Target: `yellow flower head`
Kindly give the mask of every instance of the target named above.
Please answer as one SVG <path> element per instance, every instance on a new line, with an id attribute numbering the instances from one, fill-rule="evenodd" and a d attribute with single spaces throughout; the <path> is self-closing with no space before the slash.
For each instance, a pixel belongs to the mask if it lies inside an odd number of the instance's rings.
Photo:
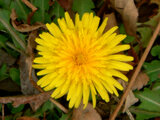
<path id="1" fill-rule="evenodd" d="M 35 58 L 33 68 L 43 69 L 36 74 L 40 76 L 43 75 L 43 77 L 39 80 L 37 84 L 42 87 L 45 91 L 54 90 L 51 97 L 55 98 L 59 98 L 67 94 L 67 99 L 69 102 L 69 108 L 75 107 L 76 109 L 80 104 L 83 98 L 84 109 L 87 106 L 90 93 L 92 98 L 93 106 L 94 108 L 96 105 L 96 95 L 98 94 L 107 102 L 109 101 L 109 97 L 108 93 L 114 94 L 118 97 L 118 93 L 115 87 L 123 91 L 123 87 L 117 81 L 114 77 L 118 77 L 126 81 L 129 79 L 119 71 L 128 71 L 134 68 L 126 62 L 132 61 L 134 57 L 124 55 L 119 52 L 130 49 L 130 45 L 119 45 L 119 43 L 127 36 L 122 34 L 118 35 L 113 32 L 118 28 L 117 26 L 110 29 L 110 30 L 103 34 L 106 24 L 107 18 L 103 21 L 100 27 L 99 27 L 100 18 L 97 16 L 93 16 L 93 13 L 85 13 L 82 17 L 82 19 L 80 19 L 78 14 L 76 14 L 75 19 L 75 25 L 73 22 L 68 13 L 65 13 L 65 18 L 59 19 L 58 20 L 59 27 L 55 23 L 47 24 L 46 25 L 49 31 L 50 32 L 44 32 L 40 34 L 40 38 L 36 38 L 37 46 L 38 54 L 41 56 Z"/>

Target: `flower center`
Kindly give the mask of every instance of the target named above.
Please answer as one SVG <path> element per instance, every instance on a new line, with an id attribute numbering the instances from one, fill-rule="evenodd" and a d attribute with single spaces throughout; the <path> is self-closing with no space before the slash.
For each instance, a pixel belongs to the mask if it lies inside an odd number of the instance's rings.
<path id="1" fill-rule="evenodd" d="M 76 55 L 75 53 L 74 60 L 76 65 L 80 65 L 85 64 L 87 60 L 86 55 L 85 55 L 82 53 L 77 53 Z"/>

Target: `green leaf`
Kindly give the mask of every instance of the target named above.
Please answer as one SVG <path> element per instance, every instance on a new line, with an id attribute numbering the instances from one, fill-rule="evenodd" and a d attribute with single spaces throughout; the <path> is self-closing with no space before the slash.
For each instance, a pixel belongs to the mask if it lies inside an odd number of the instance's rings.
<path id="1" fill-rule="evenodd" d="M 5 64 L 4 63 L 0 69 L 0 81 L 4 80 L 10 76 L 7 74 L 7 65 Z"/>
<path id="2" fill-rule="evenodd" d="M 153 33 L 152 26 L 153 28 L 157 26 L 160 15 L 160 11 L 159 13 L 148 21 L 144 23 L 137 23 L 137 25 L 141 25 L 141 24 L 150 26 L 152 27 L 138 27 L 137 30 L 140 34 L 141 35 L 141 39 L 142 45 L 143 47 L 147 47 L 149 41 Z"/>
<path id="3" fill-rule="evenodd" d="M 23 20 L 26 24 L 27 21 L 27 18 L 30 11 L 31 13 L 31 10 L 21 1 L 23 0 L 12 0 L 10 8 L 13 9 L 13 7 L 16 11 L 16 13 L 19 19 Z"/>
<path id="4" fill-rule="evenodd" d="M 153 87 L 152 90 L 153 91 L 158 92 L 156 93 L 160 94 L 160 82 L 156 82 Z"/>
<path id="5" fill-rule="evenodd" d="M 33 112 L 29 107 L 26 111 L 25 109 L 24 116 L 32 116 L 33 114 Z"/>
<path id="6" fill-rule="evenodd" d="M 8 31 L 12 37 L 12 39 L 14 43 L 17 48 L 25 50 L 26 47 L 25 42 L 24 36 L 26 36 L 14 30 L 12 26 L 10 24 L 10 12 L 7 10 L 3 9 L 1 10 L 0 11 L 0 29 L 3 29 Z"/>
<path id="7" fill-rule="evenodd" d="M 140 92 L 135 92 L 135 96 L 140 99 L 141 103 L 138 107 L 139 108 L 150 111 L 160 112 L 160 94 L 156 93 L 158 92 L 153 91 L 149 90 L 151 89 L 145 88 L 143 92 L 138 91 Z"/>
<path id="8" fill-rule="evenodd" d="M 15 113 L 12 119 L 13 120 L 15 120 L 20 117 L 24 115 L 22 115 L 23 113 L 23 111 L 22 111 Z"/>
<path id="9" fill-rule="evenodd" d="M 11 24 L 9 23 L 10 19 L 10 11 L 4 9 L 0 9 L 0 30 L 6 29 L 5 28 L 5 27 L 3 23 L 2 24 L 2 20 L 6 22 L 7 24 Z"/>
<path id="10" fill-rule="evenodd" d="M 160 112 L 154 112 L 141 109 L 140 109 L 136 107 L 132 107 L 128 109 L 133 113 L 136 114 L 136 120 L 148 120 L 149 118 L 158 117 L 160 116 Z"/>
<path id="11" fill-rule="evenodd" d="M 56 0 L 55 2 L 51 11 L 50 10 L 50 14 L 51 18 L 53 16 L 55 16 L 54 21 L 56 23 L 57 23 L 57 19 L 63 17 L 64 17 L 64 10 L 59 4 Z"/>
<path id="12" fill-rule="evenodd" d="M 74 0 L 73 3 L 72 9 L 74 12 L 78 12 L 81 17 L 82 17 L 82 15 L 86 12 L 93 12 L 92 9 L 95 8 L 94 4 L 92 0 Z"/>
<path id="13" fill-rule="evenodd" d="M 19 85 L 20 85 L 20 73 L 19 69 L 13 68 L 12 67 L 9 71 L 9 74 L 12 80 Z"/>
<path id="14" fill-rule="evenodd" d="M 140 92 L 142 91 L 135 92 L 135 96 L 140 99 L 141 103 L 137 108 L 140 108 L 138 109 L 154 112 L 160 112 L 160 94 L 158 92 L 150 90 L 151 89 L 145 88 L 144 91 Z M 156 116 L 153 114 L 148 114 L 148 115 L 137 113 L 137 116 L 139 120 L 142 120 L 154 117 Z M 160 114 L 159 115 L 160 117 Z"/>
<path id="15" fill-rule="evenodd" d="M 137 30 L 140 34 L 141 35 L 141 39 L 142 45 L 144 48 L 147 47 L 149 41 L 152 35 L 152 29 L 147 27 L 140 27 L 142 28 L 138 28 Z"/>
<path id="16" fill-rule="evenodd" d="M 8 103 L 7 106 L 11 111 L 12 114 L 14 114 L 22 111 L 25 105 L 23 104 L 22 104 L 17 107 L 13 107 L 11 103 Z"/>
<path id="17" fill-rule="evenodd" d="M 0 0 L 0 8 L 9 9 L 8 5 L 9 6 L 10 6 L 11 0 Z"/>
<path id="18" fill-rule="evenodd" d="M 145 62 L 144 65 L 143 65 L 146 71 L 145 71 L 148 75 L 150 78 L 150 82 L 152 82 L 158 79 L 158 75 L 160 74 L 160 61 L 156 60 L 154 60 L 150 63 Z"/>
<path id="19" fill-rule="evenodd" d="M 70 120 L 68 116 L 71 114 L 63 114 L 62 112 L 62 115 L 60 119 L 58 120 Z"/>
<path id="20" fill-rule="evenodd" d="M 160 58 L 160 45 L 156 45 L 158 46 L 154 46 L 151 51 L 152 56 L 158 56 L 159 60 Z"/>
<path id="21" fill-rule="evenodd" d="M 24 104 L 22 104 L 17 107 L 13 107 L 11 111 L 13 114 L 17 113 L 22 111 L 24 107 Z"/>
<path id="22" fill-rule="evenodd" d="M 2 35 L 0 35 L 0 48 L 3 47 L 1 48 L 6 48 L 6 45 L 5 44 L 8 38 Z"/>
<path id="23" fill-rule="evenodd" d="M 45 23 L 49 22 L 50 24 L 51 20 L 50 17 L 48 13 L 49 7 L 49 0 L 34 0 L 33 3 L 38 9 L 34 14 L 34 16 L 32 18 L 32 22 L 38 22 L 36 21 Z"/>
<path id="24" fill-rule="evenodd" d="M 135 38 L 133 36 L 127 35 L 127 36 L 123 41 L 123 43 L 127 44 L 133 42 Z M 120 34 L 128 34 L 126 32 L 123 24 L 120 24 L 119 29 Z"/>
<path id="25" fill-rule="evenodd" d="M 6 52 L 15 57 L 17 57 L 19 54 L 15 51 L 7 47 L 6 43 L 8 39 L 6 36 L 2 35 L 0 35 L 0 48 L 4 48 L 6 51 Z"/>
<path id="26" fill-rule="evenodd" d="M 14 30 L 12 30 L 16 33 L 14 34 L 18 34 L 17 35 L 21 41 L 23 41 L 25 45 L 25 41 L 26 35 L 20 33 Z M 12 34 L 11 38 L 12 37 L 13 42 L 16 48 L 17 47 L 19 49 L 23 49 L 21 45 L 19 43 Z"/>
<path id="27" fill-rule="evenodd" d="M 42 107 L 42 112 L 44 112 L 48 110 L 52 110 L 54 107 L 53 103 L 49 101 L 48 101 L 44 103 Z"/>

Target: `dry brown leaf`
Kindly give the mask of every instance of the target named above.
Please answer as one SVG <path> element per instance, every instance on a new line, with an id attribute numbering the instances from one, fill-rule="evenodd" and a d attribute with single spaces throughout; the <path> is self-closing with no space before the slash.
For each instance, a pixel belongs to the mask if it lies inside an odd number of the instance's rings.
<path id="1" fill-rule="evenodd" d="M 79 108 L 73 110 L 72 120 L 102 120 L 101 116 L 100 116 L 90 103 L 88 103 L 88 107 L 87 105 L 86 109 L 83 109 L 83 105 L 81 104 L 79 107 Z"/>
<path id="2" fill-rule="evenodd" d="M 34 111 L 36 111 L 45 101 L 49 99 L 52 92 L 43 92 L 45 93 L 35 94 L 37 95 L 25 96 L 20 96 L 6 97 L 0 97 L 0 103 L 6 104 L 8 103 L 12 103 L 13 101 L 13 106 L 16 107 L 17 107 L 21 104 L 25 104 L 29 103 L 31 105 L 32 103 L 32 106 L 31 106 Z"/>
<path id="3" fill-rule="evenodd" d="M 148 83 L 149 79 L 149 77 L 147 76 L 148 75 L 142 72 L 140 72 L 136 79 L 135 83 L 132 88 L 132 90 L 138 89 L 139 90 Z M 135 97 L 132 91 L 130 91 L 125 101 L 125 103 L 123 111 L 124 112 L 131 106 L 137 102 L 138 102 L 138 98 Z"/>
<path id="4" fill-rule="evenodd" d="M 111 0 L 111 3 L 114 8 L 121 14 L 125 28 L 128 35 L 130 35 L 135 36 L 136 34 L 136 25 L 138 18 L 138 11 L 134 3 L 134 0 L 113 0 L 113 1 Z"/>
<path id="5" fill-rule="evenodd" d="M 130 91 L 126 99 L 123 111 L 124 112 L 131 106 L 137 102 L 138 102 L 139 99 L 135 97 L 132 91 Z"/>
<path id="6" fill-rule="evenodd" d="M 118 82 L 122 85 L 124 89 L 126 89 L 128 82 L 125 82 L 125 81 L 121 79 L 117 79 Z"/>
<path id="7" fill-rule="evenodd" d="M 139 11 L 138 22 L 139 22 L 143 23 L 148 21 L 158 14 L 158 5 L 160 2 L 158 3 L 159 0 L 157 0 L 157 3 L 156 0 L 151 0 L 153 1 L 147 0 L 146 1 L 142 1 L 138 3 L 137 2 L 138 13 Z"/>
<path id="8" fill-rule="evenodd" d="M 33 47 L 35 46 L 34 41 L 37 35 L 37 32 L 36 31 L 32 31 L 34 32 L 30 33 L 28 40 L 28 44 L 26 52 L 28 55 L 21 54 L 20 59 L 20 66 L 19 64 L 20 70 L 20 74 L 21 86 L 21 90 L 24 95 L 28 95 L 37 94 L 38 92 L 37 88 L 36 90 L 35 88 L 31 82 L 30 79 L 30 74 L 31 72 L 32 77 L 35 82 L 38 80 L 35 74 L 35 72 L 33 68 L 32 70 L 32 65 L 33 55 L 34 57 L 33 52 Z"/>
<path id="9" fill-rule="evenodd" d="M 15 120 L 40 120 L 40 119 L 32 117 L 24 116 L 22 117 L 20 117 Z"/>
<path id="10" fill-rule="evenodd" d="M 106 26 L 104 32 L 108 31 L 110 29 L 115 26 L 117 26 L 117 22 L 116 19 L 114 12 L 113 12 L 109 14 L 104 14 L 104 18 L 108 17 L 107 25 Z M 117 33 L 119 33 L 118 29 L 116 32 Z"/>
<path id="11" fill-rule="evenodd" d="M 138 102 L 138 98 L 135 97 L 132 91 L 130 91 L 125 101 L 124 107 L 122 111 L 125 112 L 129 109 L 128 108 L 137 102 Z M 122 85 L 125 90 L 126 88 L 128 83 L 121 79 L 118 79 L 118 82 Z M 128 113 L 127 112 L 127 114 L 128 114 Z"/>
<path id="12" fill-rule="evenodd" d="M 146 73 L 142 72 L 140 72 L 137 77 L 135 82 L 132 88 L 132 90 L 138 89 L 139 91 L 142 87 L 143 89 L 143 85 L 144 86 L 148 83 L 149 79 L 148 75 Z"/>
<path id="13" fill-rule="evenodd" d="M 16 23 L 17 16 L 16 13 L 14 9 L 12 9 L 12 12 L 10 18 L 11 16 L 11 22 L 13 26 L 17 31 L 22 32 L 28 32 L 41 28 L 41 27 L 46 28 L 44 24 L 42 23 L 35 23 L 34 25 L 24 24 L 16 25 L 17 21 Z"/>
<path id="14" fill-rule="evenodd" d="M 21 90 L 24 95 L 29 95 L 36 94 L 38 93 L 37 88 L 36 90 L 30 81 L 29 76 L 30 67 L 32 66 L 32 59 L 30 57 L 23 54 L 21 54 L 20 59 L 20 66 L 19 64 L 20 72 L 20 76 L 21 86 Z M 37 81 L 38 80 L 35 74 L 35 72 L 36 71 L 32 70 L 32 74 L 33 80 Z"/>

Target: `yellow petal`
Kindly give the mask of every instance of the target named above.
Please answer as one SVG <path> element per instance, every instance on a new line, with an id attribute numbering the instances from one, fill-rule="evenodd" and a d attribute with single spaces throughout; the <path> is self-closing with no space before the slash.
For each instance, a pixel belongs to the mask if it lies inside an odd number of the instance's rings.
<path id="1" fill-rule="evenodd" d="M 82 98 L 82 90 L 77 98 L 77 99 L 75 103 L 75 108 L 78 108 L 81 102 Z"/>
<path id="2" fill-rule="evenodd" d="M 35 58 L 33 62 L 36 63 L 47 63 L 48 62 L 47 59 L 46 59 L 42 57 L 38 57 L 36 58 Z"/>
<path id="3" fill-rule="evenodd" d="M 50 76 L 50 74 L 43 76 L 42 78 L 38 80 L 37 85 L 41 85 L 42 83 L 47 81 L 47 80 Z"/>
<path id="4" fill-rule="evenodd" d="M 93 18 L 93 13 L 90 13 L 89 16 L 89 21 L 90 21 L 88 25 L 89 26 L 93 25 L 92 24 Z"/>
<path id="5" fill-rule="evenodd" d="M 69 104 L 69 108 L 72 108 L 74 104 L 75 104 L 77 99 L 79 95 L 82 91 L 82 87 L 80 83 L 77 87 L 77 89 L 78 90 L 74 91 L 74 93 L 70 100 Z"/>
<path id="6" fill-rule="evenodd" d="M 43 40 L 39 38 L 36 38 L 35 40 L 38 44 L 43 45 L 47 45 L 45 46 L 49 45 Z"/>
<path id="7" fill-rule="evenodd" d="M 94 84 L 94 85 L 96 88 L 98 92 L 102 98 L 103 99 L 107 102 L 109 101 L 109 97 L 107 91 L 106 91 L 101 83 L 97 81 L 99 79 L 95 80 L 95 78 L 93 82 Z"/>
<path id="8" fill-rule="evenodd" d="M 110 85 L 103 81 L 102 82 L 103 85 L 109 93 L 113 94 L 113 90 L 110 88 Z"/>
<path id="9" fill-rule="evenodd" d="M 113 85 L 119 89 L 119 90 L 123 90 L 123 88 L 121 84 L 113 78 L 112 77 L 113 81 Z"/>
<path id="10" fill-rule="evenodd" d="M 118 70 L 124 71 L 128 71 L 134 69 L 132 68 L 134 67 L 129 64 L 123 62 L 115 61 L 111 61 L 109 65 L 107 66 Z"/>
<path id="11" fill-rule="evenodd" d="M 83 80 L 83 100 L 84 108 L 86 108 L 88 103 L 89 96 L 90 90 L 89 92 L 89 87 L 86 82 L 87 81 Z"/>
<path id="12" fill-rule="evenodd" d="M 66 78 L 64 77 L 65 78 L 61 77 L 63 78 L 59 79 L 59 81 L 55 82 L 55 87 L 59 87 L 60 86 L 65 82 Z"/>
<path id="13" fill-rule="evenodd" d="M 119 95 L 117 91 L 114 86 L 114 81 L 111 80 L 113 80 L 112 77 L 105 76 L 101 76 L 102 80 L 108 84 L 109 88 L 113 91 L 116 96 L 120 96 Z"/>
<path id="14" fill-rule="evenodd" d="M 84 13 L 84 15 L 82 17 L 82 23 L 84 28 L 87 28 L 89 23 L 89 13 Z"/>
<path id="15" fill-rule="evenodd" d="M 90 29 L 93 33 L 94 32 L 98 29 L 99 21 L 100 23 L 100 18 L 96 16 L 94 16 L 91 24 Z"/>
<path id="16" fill-rule="evenodd" d="M 78 12 L 77 14 L 76 12 L 75 19 L 75 26 L 78 27 L 79 21 L 80 21 L 79 16 Z"/>
<path id="17" fill-rule="evenodd" d="M 33 64 L 32 67 L 36 69 L 44 69 L 48 66 L 45 64 Z"/>
<path id="18" fill-rule="evenodd" d="M 47 74 L 54 72 L 53 70 L 43 69 L 45 70 L 42 70 L 38 72 L 37 73 L 38 77 L 39 76 Z"/>
<path id="19" fill-rule="evenodd" d="M 43 32 L 43 33 L 39 35 L 42 40 L 43 38 L 43 41 L 46 41 L 44 42 L 48 45 L 46 46 L 53 47 L 53 45 L 55 45 L 59 42 L 57 41 L 61 41 L 49 33 L 45 32 Z M 42 45 L 43 45 L 43 44 L 42 43 Z M 44 45 L 45 45 L 45 44 L 44 43 Z"/>
<path id="20" fill-rule="evenodd" d="M 95 94 L 92 90 L 91 88 L 91 92 L 92 98 L 93 108 L 97 107 L 96 106 L 96 98 Z"/>
<path id="21" fill-rule="evenodd" d="M 116 70 L 112 70 L 114 69 L 108 71 L 112 74 L 112 75 L 120 78 L 124 80 L 124 81 L 128 81 L 128 79 L 125 75 L 120 72 Z"/>
<path id="22" fill-rule="evenodd" d="M 111 60 L 124 61 L 124 62 L 133 61 L 133 57 L 120 54 L 115 54 L 117 55 L 111 55 L 106 57 L 106 59 Z"/>
<path id="23" fill-rule="evenodd" d="M 53 98 L 60 93 L 61 89 L 61 87 L 58 87 L 58 89 L 57 87 L 51 95 L 52 99 Z"/>
<path id="24" fill-rule="evenodd" d="M 61 78 L 65 75 L 61 74 L 63 75 L 57 75 L 57 77 L 55 77 L 51 83 L 43 89 L 46 91 L 47 91 L 51 90 L 56 87 L 57 86 L 55 86 L 60 79 L 63 79 Z"/>
<path id="25" fill-rule="evenodd" d="M 56 37 L 60 37 L 62 34 L 59 28 L 55 23 L 50 23 L 52 24 L 46 24 L 46 26 L 48 29 L 50 33 Z"/>
<path id="26" fill-rule="evenodd" d="M 104 33 L 102 37 L 105 39 L 107 39 L 107 37 L 109 37 L 112 33 L 118 29 L 118 28 L 119 27 L 115 26 L 113 27 L 105 33 Z"/>
<path id="27" fill-rule="evenodd" d="M 103 21 L 101 25 L 98 30 L 99 33 L 102 34 L 107 24 L 107 22 L 108 18 L 106 17 Z"/>
<path id="28" fill-rule="evenodd" d="M 61 90 L 61 94 L 64 94 L 68 92 L 70 85 L 71 79 L 67 79 Z"/>
<path id="29" fill-rule="evenodd" d="M 126 35 L 117 35 L 114 40 L 113 39 L 110 43 L 109 41 L 109 45 L 108 48 L 112 48 L 119 44 L 120 42 L 126 38 Z"/>
<path id="30" fill-rule="evenodd" d="M 130 45 L 119 45 L 115 47 L 109 52 L 113 54 L 116 53 L 130 49 Z"/>
<path id="31" fill-rule="evenodd" d="M 68 32 L 67 26 L 65 21 L 63 17 L 62 19 L 58 19 L 58 23 L 61 29 L 64 33 Z"/>
<path id="32" fill-rule="evenodd" d="M 41 87 L 44 87 L 51 83 L 53 80 L 57 75 L 57 73 L 56 72 L 52 73 L 47 75 L 45 75 L 49 77 L 45 78 L 45 83 L 44 81 L 41 85 Z M 38 84 L 38 83 L 37 82 L 37 84 Z"/>
<path id="33" fill-rule="evenodd" d="M 73 22 L 68 13 L 69 12 L 65 12 L 65 17 L 68 27 L 72 29 L 74 28 L 74 26 Z"/>
<path id="34" fill-rule="evenodd" d="M 67 100 L 70 100 L 73 95 L 73 93 L 74 93 L 76 89 L 76 85 L 75 84 L 71 84 L 69 90 L 67 97 Z"/>

